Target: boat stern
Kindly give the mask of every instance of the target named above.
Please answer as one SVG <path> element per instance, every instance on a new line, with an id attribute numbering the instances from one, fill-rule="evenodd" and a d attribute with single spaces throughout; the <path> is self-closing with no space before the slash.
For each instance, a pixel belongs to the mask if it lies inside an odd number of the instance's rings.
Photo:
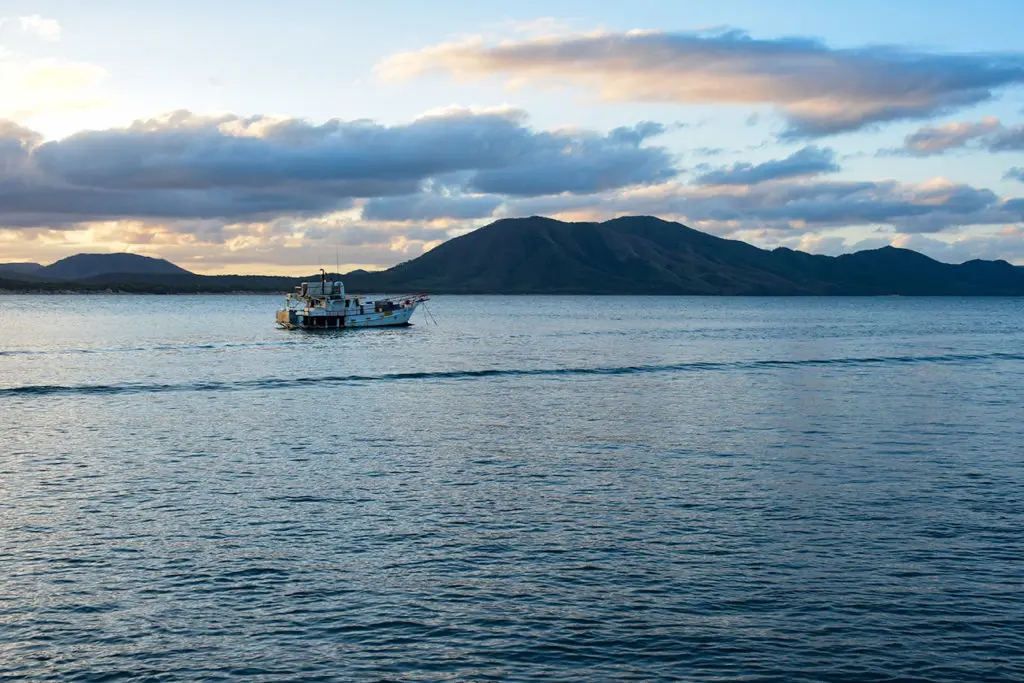
<path id="1" fill-rule="evenodd" d="M 297 312 L 293 309 L 283 309 L 277 311 L 276 317 L 276 321 L 279 326 L 290 329 L 295 327 L 297 324 Z"/>

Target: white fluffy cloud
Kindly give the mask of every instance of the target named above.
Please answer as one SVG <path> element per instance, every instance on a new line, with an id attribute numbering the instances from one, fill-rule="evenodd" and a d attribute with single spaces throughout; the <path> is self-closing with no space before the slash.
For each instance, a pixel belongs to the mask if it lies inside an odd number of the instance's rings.
<path id="1" fill-rule="evenodd" d="M 30 34 L 47 41 L 58 41 L 61 36 L 61 27 L 57 20 L 35 14 L 26 16 L 14 17 L 0 17 L 0 29 L 10 26 L 15 27 L 23 33 Z"/>
<path id="2" fill-rule="evenodd" d="M 0 18 L 0 117 L 22 121 L 59 112 L 67 113 L 105 107 L 109 104 L 102 87 L 107 77 L 106 70 L 96 65 L 59 57 L 31 56 L 5 48 L 2 41 L 14 31 L 29 34 L 50 42 L 59 40 L 61 33 L 60 26 L 56 20 L 35 15 Z"/>
<path id="3" fill-rule="evenodd" d="M 39 15 L 20 16 L 18 20 L 21 30 L 24 32 L 33 34 L 44 40 L 51 41 L 58 41 L 61 36 L 61 28 L 57 20 L 50 18 L 46 18 Z"/>

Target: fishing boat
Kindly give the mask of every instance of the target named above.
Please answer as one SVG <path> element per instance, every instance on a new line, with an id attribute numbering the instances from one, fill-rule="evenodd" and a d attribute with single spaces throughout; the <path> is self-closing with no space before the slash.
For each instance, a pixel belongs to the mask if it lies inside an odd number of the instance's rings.
<path id="1" fill-rule="evenodd" d="M 276 322 L 279 327 L 286 329 L 314 330 L 408 325 L 411 317 L 418 306 L 430 298 L 425 293 L 368 299 L 363 297 L 347 295 L 343 284 L 340 280 L 328 280 L 325 272 L 321 270 L 321 282 L 304 282 L 285 297 L 285 307 L 277 312 Z"/>

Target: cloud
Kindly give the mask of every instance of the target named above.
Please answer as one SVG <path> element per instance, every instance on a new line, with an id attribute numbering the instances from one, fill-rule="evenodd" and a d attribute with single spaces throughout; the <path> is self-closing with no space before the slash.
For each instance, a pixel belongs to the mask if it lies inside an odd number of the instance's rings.
<path id="1" fill-rule="evenodd" d="M 822 148 L 813 146 L 807 146 L 780 160 L 772 160 L 755 165 L 750 163 L 739 163 L 706 172 L 695 178 L 694 182 L 699 185 L 752 185 L 767 181 L 837 172 L 841 170 L 836 161 L 835 151 L 830 148 Z"/>
<path id="2" fill-rule="evenodd" d="M 102 88 L 107 76 L 106 70 L 96 65 L 64 59 L 30 57 L 6 50 L 0 45 L 0 118 L 24 120 L 36 116 L 64 111 L 79 112 L 85 109 L 107 106 L 108 102 Z"/>
<path id="3" fill-rule="evenodd" d="M 865 239 L 851 239 L 841 234 L 822 235 L 807 233 L 795 236 L 781 236 L 768 234 L 748 235 L 749 240 L 766 248 L 782 246 L 810 253 L 834 255 L 889 246 L 913 250 L 940 261 L 950 263 L 961 263 L 975 259 L 1002 260 L 1013 263 L 1024 262 L 1024 229 L 1016 226 L 1007 226 L 994 231 L 975 232 L 944 238 L 915 234 L 895 233 L 889 232 Z"/>
<path id="4" fill-rule="evenodd" d="M 367 201 L 363 208 L 363 218 L 370 220 L 402 221 L 411 220 L 432 220 L 442 218 L 465 219 L 489 218 L 504 201 L 503 197 L 492 195 L 446 195 L 426 193 L 398 197 L 374 198 Z"/>
<path id="5" fill-rule="evenodd" d="M 38 133 L 11 121 L 0 119 L 0 183 L 6 179 L 16 179 L 30 171 L 29 150 L 42 142 L 42 136 Z"/>
<path id="6" fill-rule="evenodd" d="M 663 182 L 677 175 L 673 158 L 662 148 L 642 144 L 665 129 L 649 121 L 603 134 L 585 130 L 535 131 L 526 125 L 523 111 L 447 109 L 401 125 L 385 126 L 369 121 L 332 120 L 316 125 L 300 119 L 224 115 L 203 117 L 183 110 L 123 128 L 81 132 L 61 140 L 42 142 L 38 136 L 12 124 L 0 129 L 0 153 L 6 180 L 0 186 L 0 225 L 56 227 L 91 221 L 143 218 L 265 220 L 284 215 L 310 216 L 348 209 L 355 199 L 413 195 L 405 201 L 372 203 L 368 210 L 381 216 L 438 217 L 447 213 L 459 218 L 486 214 L 500 199 L 471 197 L 476 194 L 532 195 L 564 192 L 591 193 L 633 185 Z M 455 174 L 462 180 L 458 199 L 417 196 L 426 183 Z"/>
<path id="7" fill-rule="evenodd" d="M 988 141 L 988 149 L 993 152 L 1006 151 L 1024 151 L 1024 124 L 1014 126 L 1005 128 L 1001 130 Z"/>
<path id="8" fill-rule="evenodd" d="M 582 85 L 598 91 L 605 100 L 702 104 L 775 105 L 788 122 L 785 137 L 804 138 L 840 133 L 901 119 L 925 119 L 991 100 L 999 89 L 1024 82 L 1024 56 L 1017 54 L 952 54 L 876 46 L 847 49 L 832 48 L 819 41 L 805 38 L 756 39 L 738 29 L 714 32 L 679 32 L 639 31 L 566 35 L 487 44 L 480 38 L 394 55 L 376 67 L 385 79 L 405 79 L 433 72 L 445 72 L 464 79 L 503 75 L 515 86 L 538 81 Z"/>
<path id="9" fill-rule="evenodd" d="M 61 33 L 61 29 L 59 24 L 56 20 L 38 15 L 28 15 L 30 16 L 10 17 L 0 17 L 0 29 L 6 24 L 16 24 L 21 32 L 32 34 L 44 40 L 51 41 L 56 41 L 60 39 Z"/>
<path id="10" fill-rule="evenodd" d="M 1020 167 L 1015 167 L 1008 170 L 1004 177 L 1007 179 L 1014 179 L 1019 181 L 1024 182 L 1024 168 Z"/>
<path id="11" fill-rule="evenodd" d="M 1014 199 L 1009 199 L 1004 202 L 1004 208 L 1014 214 L 1015 216 L 1014 220 L 1019 221 L 1024 221 L 1024 198 L 1012 198 Z"/>
<path id="12" fill-rule="evenodd" d="M 80 110 L 106 104 L 99 90 L 107 75 L 105 70 L 96 65 L 52 57 L 46 58 L 30 56 L 11 50 L 0 43 L 0 119 L 5 118 L 24 120 L 36 116 L 62 110 Z M 0 17 L 0 30 L 7 26 L 15 26 L 23 33 L 29 33 L 48 41 L 57 41 L 60 37 L 60 26 L 57 21 L 36 15 L 17 17 Z"/>
<path id="13" fill-rule="evenodd" d="M 591 133 L 573 133 L 559 132 L 538 134 L 536 145 L 514 163 L 500 167 L 483 168 L 471 179 L 470 186 L 479 192 L 526 196 L 553 194 L 564 192 L 587 194 L 633 185 L 663 182 L 676 176 L 678 172 L 673 166 L 671 156 L 662 148 L 640 147 L 645 139 L 665 131 L 660 124 L 643 122 L 632 128 L 619 127 L 604 136 Z"/>
<path id="14" fill-rule="evenodd" d="M 1001 129 L 1001 124 L 997 118 L 987 117 L 979 122 L 956 122 L 935 126 L 925 126 L 905 138 L 902 153 L 912 156 L 929 156 L 944 153 L 949 150 L 964 147 L 971 141 L 988 136 L 995 131 Z"/>
<path id="15" fill-rule="evenodd" d="M 987 117 L 977 122 L 953 122 L 935 126 L 925 126 L 907 136 L 902 147 L 885 151 L 881 154 L 895 154 L 907 156 L 924 157 L 943 154 L 951 150 L 967 148 L 974 142 L 978 148 L 994 152 L 1024 150 L 1024 125 L 1004 126 L 996 117 Z"/>
<path id="16" fill-rule="evenodd" d="M 748 186 L 689 186 L 676 183 L 620 191 L 600 198 L 566 196 L 509 201 L 507 215 L 530 215 L 536 213 L 590 220 L 630 214 L 644 214 L 675 218 L 693 227 L 722 234 L 755 229 L 803 233 L 853 226 L 886 225 L 905 233 L 933 233 L 957 229 L 964 226 L 1014 223 L 1024 219 L 1024 199 L 1003 200 L 990 190 L 936 179 L 923 183 L 901 183 L 891 180 L 854 182 L 846 181 L 787 180 Z"/>
<path id="17" fill-rule="evenodd" d="M 918 234 L 911 235 L 901 234 L 894 237 L 891 242 L 895 246 L 921 252 L 937 260 L 952 263 L 962 263 L 973 259 L 1002 260 L 1012 263 L 1024 262 L 1024 229 L 1018 226 L 1007 226 L 994 233 L 962 236 L 951 240 L 936 239 Z"/>
<path id="18" fill-rule="evenodd" d="M 45 18 L 39 15 L 19 16 L 18 21 L 20 25 L 21 31 L 34 34 L 44 40 L 51 41 L 58 41 L 61 36 L 61 28 L 58 22 L 51 18 Z"/>
<path id="19" fill-rule="evenodd" d="M 448 238 L 452 230 L 461 231 L 477 226 L 454 223 L 448 228 L 419 224 L 383 222 L 365 222 L 352 215 L 307 219 L 278 219 L 267 222 L 226 224 L 222 221 L 190 220 L 157 221 L 121 220 L 84 224 L 65 231 L 30 229 L 0 229 L 0 250 L 6 260 L 32 260 L 50 262 L 81 251 L 84 243 L 94 252 L 128 251 L 169 259 L 197 272 L 219 273 L 230 272 L 309 274 L 322 266 L 334 267 L 336 252 L 344 270 L 358 267 L 375 268 L 414 258 Z"/>

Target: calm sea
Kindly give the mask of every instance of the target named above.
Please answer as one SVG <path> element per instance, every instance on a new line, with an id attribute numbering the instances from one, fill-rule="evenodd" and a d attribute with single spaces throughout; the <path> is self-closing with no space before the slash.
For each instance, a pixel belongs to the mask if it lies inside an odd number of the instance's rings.
<path id="1" fill-rule="evenodd" d="M 0 297 L 0 680 L 462 681 L 931 681 L 1024 681 L 1024 299 L 437 297 L 408 329 L 306 333 L 275 330 L 276 297 Z"/>

